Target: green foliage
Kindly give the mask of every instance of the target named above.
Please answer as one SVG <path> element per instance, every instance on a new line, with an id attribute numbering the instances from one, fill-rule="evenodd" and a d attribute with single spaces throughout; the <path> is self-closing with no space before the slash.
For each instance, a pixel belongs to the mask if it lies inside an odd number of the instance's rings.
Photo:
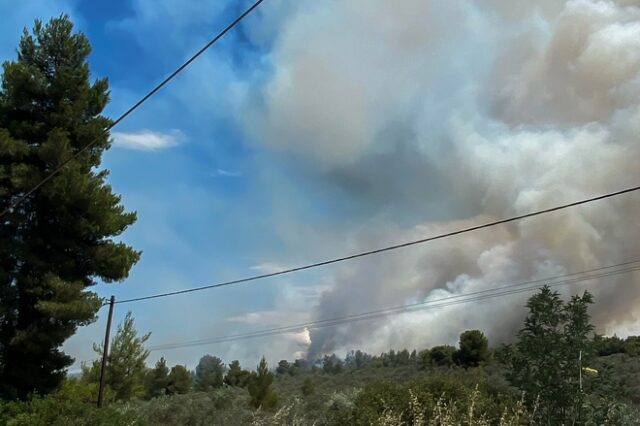
<path id="1" fill-rule="evenodd" d="M 374 362 L 379 361 L 376 363 L 385 367 L 395 367 L 409 365 L 413 362 L 415 362 L 416 355 L 414 353 L 413 358 L 407 349 L 404 349 L 397 352 L 395 350 L 391 350 L 387 353 L 382 353 L 376 361 L 374 358 Z"/>
<path id="2" fill-rule="evenodd" d="M 25 29 L 19 45 L 17 59 L 3 63 L 2 86 L 0 90 L 0 210 L 7 208 L 52 171 L 92 141 L 96 143 L 66 165 L 59 173 L 0 220 L 0 398 L 25 398 L 32 392 L 47 393 L 55 389 L 64 376 L 64 369 L 74 362 L 60 347 L 79 327 L 94 321 L 102 302 L 95 293 L 87 290 L 99 280 L 112 282 L 124 279 L 141 254 L 128 246 L 113 240 L 137 219 L 135 213 L 125 213 L 119 198 L 106 182 L 107 171 L 97 171 L 103 153 L 110 145 L 108 133 L 103 131 L 111 122 L 101 114 L 109 99 L 107 79 L 98 80 L 91 84 L 87 60 L 91 47 L 83 33 L 74 33 L 72 24 L 66 15 L 43 24 L 37 20 L 31 34 Z"/>
<path id="3" fill-rule="evenodd" d="M 613 425 L 636 425 L 640 424 L 640 413 L 637 408 L 630 407 L 629 405 L 611 399 L 607 397 L 593 398 L 586 400 L 582 408 L 584 412 L 584 426 Z"/>
<path id="4" fill-rule="evenodd" d="M 250 403 L 254 408 L 273 409 L 277 404 L 277 396 L 271 386 L 273 382 L 274 376 L 269 370 L 267 363 L 263 356 L 255 372 L 252 371 L 248 386 L 250 398 Z"/>
<path id="5" fill-rule="evenodd" d="M 460 351 L 451 346 L 438 346 L 417 353 L 401 350 L 370 356 L 360 351 L 349 351 L 344 363 L 335 354 L 323 358 L 323 370 L 310 368 L 305 360 L 279 361 L 279 375 L 271 373 L 263 356 L 255 372 L 244 371 L 237 360 L 231 363 L 224 381 L 228 386 L 223 388 L 205 387 L 206 392 L 191 392 L 192 375 L 185 366 L 177 365 L 169 371 L 163 358 L 146 373 L 144 383 L 148 401 L 137 399 L 138 393 L 123 399 L 122 377 L 107 387 L 107 409 L 96 410 L 97 380 L 89 380 L 95 371 L 85 367 L 83 380 L 65 380 L 58 390 L 45 397 L 34 397 L 25 402 L 0 403 L 0 424 L 17 425 L 109 425 L 113 424 L 162 425 L 190 424 L 195 425 L 423 425 L 531 426 L 552 424 L 597 425 L 640 424 L 638 408 L 640 401 L 640 358 L 621 353 L 594 358 L 595 346 L 619 348 L 628 342 L 635 345 L 636 339 L 591 338 L 592 330 L 587 309 L 592 300 L 588 292 L 563 304 L 557 294 L 546 288 L 529 300 L 529 314 L 516 344 L 488 351 L 484 335 L 477 331 L 462 332 Z M 123 359 L 129 352 L 147 358 L 143 344 L 148 336 L 138 337 L 129 313 L 114 336 L 114 347 Z M 207 356 L 201 359 L 201 377 L 218 377 L 209 373 L 225 367 L 217 357 Z M 583 393 L 577 387 L 581 362 L 574 357 L 576 348 L 583 353 L 583 366 L 592 368 L 583 377 Z M 471 365 L 476 368 L 456 368 L 453 360 Z M 505 377 L 520 388 L 510 387 Z"/>
<path id="6" fill-rule="evenodd" d="M 0 424 L 8 426 L 92 426 L 96 425 L 115 426 L 134 424 L 134 414 L 111 406 L 98 410 L 96 406 L 95 397 L 98 387 L 75 380 L 66 380 L 62 382 L 60 388 L 44 397 L 34 396 L 25 401 L 17 402 L 0 403 Z"/>
<path id="7" fill-rule="evenodd" d="M 444 376 L 437 376 L 424 380 L 405 382 L 381 381 L 372 383 L 350 395 L 340 392 L 333 395 L 327 406 L 328 425 L 370 425 L 377 424 L 400 425 L 479 425 L 498 424 L 501 418 L 513 418 L 511 411 L 518 411 L 513 408 L 516 403 L 505 397 L 502 402 L 491 394 L 489 388 L 470 384 Z"/>
<path id="8" fill-rule="evenodd" d="M 345 359 L 345 363 L 348 368 L 353 369 L 360 369 L 370 365 L 372 361 L 372 356 L 360 350 L 350 351 L 347 355 Z M 414 356 L 415 359 L 415 353 Z"/>
<path id="9" fill-rule="evenodd" d="M 129 425 L 172 426 L 192 425 L 197 426 L 233 426 L 250 425 L 253 417 L 253 410 L 248 406 L 246 391 L 239 388 L 220 388 L 207 392 L 199 392 L 159 397 L 148 401 L 137 400 L 126 404 L 127 411 L 136 415 L 133 422 Z"/>
<path id="10" fill-rule="evenodd" d="M 145 362 L 150 352 L 143 346 L 150 336 L 150 332 L 142 336 L 138 336 L 131 312 L 128 312 L 124 320 L 118 326 L 117 332 L 111 341 L 109 353 L 107 357 L 107 366 L 105 375 L 106 383 L 114 393 L 117 400 L 129 400 L 136 397 L 142 397 L 145 392 L 145 381 L 146 369 Z M 94 344 L 94 349 L 99 359 L 93 362 L 90 368 L 83 367 L 83 380 L 89 383 L 98 383 L 100 376 L 100 361 L 103 351 L 103 346 Z"/>
<path id="11" fill-rule="evenodd" d="M 426 354 L 430 363 L 436 366 L 444 366 L 449 367 L 454 365 L 454 359 L 456 352 L 455 347 L 448 345 L 442 345 L 440 346 L 436 346 L 428 350 Z M 462 335 L 461 340 L 462 342 Z"/>
<path id="12" fill-rule="evenodd" d="M 588 305 L 594 302 L 592 296 L 586 291 L 582 297 L 575 296 L 566 304 L 561 300 L 557 292 L 552 292 L 546 285 L 539 293 L 531 297 L 526 305 L 530 312 L 525 321 L 524 328 L 520 330 L 517 343 L 510 354 L 510 372 L 508 377 L 512 384 L 524 391 L 531 407 L 538 398 L 540 406 L 539 412 L 542 421 L 554 424 L 569 423 L 580 421 L 583 395 L 579 387 L 579 380 L 581 365 L 590 365 L 593 349 L 589 338 L 593 328 L 589 321 Z"/>
<path id="13" fill-rule="evenodd" d="M 87 403 L 59 391 L 53 393 L 45 397 L 35 397 L 26 402 L 0 403 L 0 424 L 10 426 L 120 426 L 129 425 L 134 426 L 217 425 L 223 426 L 251 424 L 252 413 L 247 404 L 247 396 L 231 388 L 204 393 L 196 393 L 158 397 L 149 401 L 137 400 L 124 403 L 117 402 L 100 409 L 96 408 L 95 402 Z"/>
<path id="14" fill-rule="evenodd" d="M 303 374 L 308 372 L 312 369 L 306 359 L 296 359 L 290 369 L 290 374 L 292 375 L 296 375 Z"/>
<path id="15" fill-rule="evenodd" d="M 488 340 L 480 330 L 470 330 L 463 332 L 460 336 L 459 345 L 459 349 L 454 355 L 455 362 L 464 367 L 476 367 L 485 362 L 489 359 L 490 355 L 488 344 Z"/>
<path id="16" fill-rule="evenodd" d="M 327 374 L 338 374 L 343 371 L 344 365 L 341 359 L 334 354 L 330 355 L 325 355 L 323 359 L 322 371 Z"/>
<path id="17" fill-rule="evenodd" d="M 419 352 L 417 356 L 417 367 L 422 370 L 424 370 L 430 368 L 432 364 L 431 365 L 430 350 L 428 349 L 424 349 Z M 454 347 L 454 351 L 455 353 L 455 349 Z"/>
<path id="18" fill-rule="evenodd" d="M 188 369 L 183 365 L 175 365 L 171 370 L 168 376 L 167 394 L 171 395 L 176 394 L 183 394 L 187 393 L 191 390 L 192 384 L 192 376 Z"/>
<path id="19" fill-rule="evenodd" d="M 624 346 L 624 352 L 628 355 L 634 357 L 640 357 L 640 336 L 630 336 L 625 339 Z"/>
<path id="20" fill-rule="evenodd" d="M 145 396 L 150 399 L 166 395 L 185 394 L 191 390 L 193 381 L 191 372 L 184 365 L 176 365 L 169 370 L 164 359 L 162 357 L 156 364 L 154 368 L 147 371 L 145 378 Z"/>
<path id="21" fill-rule="evenodd" d="M 614 400 L 640 406 L 640 358 L 636 357 L 631 357 L 626 354 L 615 354 L 604 357 L 600 357 L 594 360 L 589 366 L 598 370 L 597 374 L 584 377 L 585 381 L 585 390 L 592 394 L 601 398 Z"/>
<path id="22" fill-rule="evenodd" d="M 280 375 L 289 374 L 291 374 L 292 365 L 286 360 L 280 360 L 276 369 L 276 373 Z"/>
<path id="23" fill-rule="evenodd" d="M 625 353 L 625 341 L 615 335 L 611 337 L 596 335 L 594 338 L 594 350 L 598 356 L 606 356 L 621 353 Z"/>
<path id="24" fill-rule="evenodd" d="M 312 378 L 308 377 L 306 377 L 303 381 L 302 383 L 301 390 L 302 395 L 306 397 L 307 396 L 313 395 L 315 391 L 315 386 L 314 386 Z"/>
<path id="25" fill-rule="evenodd" d="M 221 387 L 223 383 L 225 368 L 223 361 L 220 358 L 209 355 L 205 355 L 200 360 L 195 371 L 195 381 L 194 388 L 199 391 L 207 391 Z"/>
<path id="26" fill-rule="evenodd" d="M 95 408 L 95 402 L 85 402 L 81 396 L 91 393 L 82 382 L 70 381 L 70 386 L 42 398 L 34 398 L 28 402 L 0 404 L 0 424 L 15 426 L 147 425 L 162 426 L 187 425 L 212 425 L 216 426 L 253 425 L 356 425 L 489 426 L 533 426 L 547 424 L 532 419 L 532 413 L 524 406 L 520 397 L 498 393 L 480 372 L 482 368 L 473 370 L 447 369 L 435 374 L 426 374 L 413 380 L 393 379 L 408 366 L 391 369 L 371 369 L 370 372 L 389 374 L 389 380 L 375 380 L 361 387 L 355 386 L 353 371 L 338 375 L 315 375 L 314 380 L 326 382 L 324 388 L 319 387 L 316 392 L 302 399 L 292 395 L 284 399 L 279 409 L 271 411 L 250 409 L 247 391 L 233 386 L 210 391 L 158 397 L 148 401 L 115 402 L 100 410 Z M 594 397 L 586 399 L 583 409 L 586 413 L 583 425 L 640 425 L 637 410 L 626 404 L 603 397 Z M 309 377 L 286 376 L 277 379 L 286 382 L 302 383 Z M 350 378 L 340 386 L 341 378 Z M 367 372 L 359 370 L 358 377 Z"/>
<path id="27" fill-rule="evenodd" d="M 230 363 L 228 371 L 224 379 L 224 383 L 229 386 L 236 387 L 246 387 L 250 379 L 251 375 L 249 371 L 242 369 L 238 360 L 235 360 Z"/>
<path id="28" fill-rule="evenodd" d="M 167 367 L 165 359 L 162 356 L 156 363 L 154 368 L 147 371 L 145 378 L 145 396 L 148 398 L 155 398 L 166 394 L 169 383 L 169 368 Z"/>

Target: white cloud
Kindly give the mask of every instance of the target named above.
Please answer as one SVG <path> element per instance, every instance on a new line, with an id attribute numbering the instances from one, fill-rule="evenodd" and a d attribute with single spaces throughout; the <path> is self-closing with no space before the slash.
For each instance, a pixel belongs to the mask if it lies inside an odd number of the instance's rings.
<path id="1" fill-rule="evenodd" d="M 158 151 L 177 146 L 184 141 L 185 137 L 184 133 L 177 129 L 173 129 L 165 133 L 144 129 L 136 132 L 112 132 L 111 136 L 114 142 L 114 146 L 121 148 L 144 151 Z"/>
<path id="2" fill-rule="evenodd" d="M 216 176 L 225 177 L 239 177 L 243 176 L 243 173 L 239 171 L 220 169 L 220 168 L 216 170 L 215 174 Z"/>
<path id="3" fill-rule="evenodd" d="M 264 310 L 262 311 L 256 311 L 234 316 L 227 318 L 227 322 L 234 322 L 258 325 L 269 325 L 288 326 L 297 324 L 309 320 L 309 312 L 299 312 L 276 310 Z"/>
<path id="4" fill-rule="evenodd" d="M 249 269 L 258 273 L 263 274 L 270 274 L 279 272 L 288 269 L 286 266 L 275 263 L 267 262 L 263 262 L 265 263 L 260 263 L 249 267 Z"/>

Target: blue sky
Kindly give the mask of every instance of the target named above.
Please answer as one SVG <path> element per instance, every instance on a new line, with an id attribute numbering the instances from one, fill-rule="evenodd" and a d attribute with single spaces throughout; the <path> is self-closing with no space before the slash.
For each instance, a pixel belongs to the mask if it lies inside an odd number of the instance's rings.
<path id="1" fill-rule="evenodd" d="M 115 129 L 116 139 L 129 140 L 129 145 L 115 145 L 104 157 L 104 166 L 111 171 L 109 180 L 127 208 L 138 212 L 138 223 L 123 235 L 124 240 L 143 252 L 142 259 L 124 283 L 98 286 L 96 290 L 104 297 L 114 294 L 120 299 L 201 285 L 261 272 L 259 265 L 278 259 L 283 247 L 270 225 L 272 212 L 269 179 L 288 179 L 285 172 L 273 165 L 277 161 L 257 146 L 248 143 L 229 114 L 229 86 L 243 79 L 259 80 L 270 69 L 261 62 L 268 39 L 259 45 L 249 42 L 241 25 L 173 82 Z M 93 47 L 90 63 L 94 77 L 109 76 L 112 98 L 106 113 L 113 117 L 121 113 L 235 17 L 246 2 L 218 1 L 200 2 L 195 6 L 169 1 L 159 2 L 123 0 L 111 2 L 55 1 L 1 2 L 0 8 L 10 25 L 3 27 L 0 51 L 3 59 L 11 59 L 23 26 L 30 26 L 35 18 L 44 19 L 66 13 L 89 38 Z M 173 300 L 117 307 L 116 322 L 131 308 L 142 331 L 153 331 L 152 344 L 170 342 L 169 335 L 180 341 L 191 335 L 189 329 L 196 327 L 198 338 L 235 332 L 224 322 L 227 317 L 272 307 L 278 294 L 270 282 L 180 297 Z M 91 356 L 91 341 L 99 341 L 105 312 L 101 312 L 101 321 L 83 330 L 68 346 L 71 354 L 86 358 Z M 193 324 L 219 325 L 202 330 Z M 300 209 L 315 209 L 312 205 L 301 205 Z M 192 316 L 195 304 L 198 315 Z M 179 360 L 192 363 L 194 359 Z"/>
<path id="2" fill-rule="evenodd" d="M 528 2 L 409 0 L 400 4 L 384 0 L 306 1 L 266 0 L 259 10 L 113 130 L 114 146 L 104 157 L 110 183 L 128 209 L 138 211 L 138 221 L 122 238 L 144 254 L 125 282 L 95 287 L 100 296 L 122 299 L 204 285 L 382 246 L 620 188 L 639 170 L 633 161 L 640 113 L 637 79 L 640 59 L 632 54 L 640 27 L 640 11 L 620 1 L 585 0 Z M 386 256 L 249 284 L 116 307 L 116 323 L 131 309 L 141 332 L 152 331 L 151 345 L 179 342 L 377 309 L 446 294 L 484 289 L 496 283 L 532 279 L 619 262 L 637 247 L 636 240 L 617 232 L 615 224 L 628 218 L 635 205 L 620 204 L 617 208 L 586 210 L 556 222 L 540 220 Z M 23 27 L 66 12 L 92 42 L 91 69 L 94 77 L 109 77 L 112 99 L 105 113 L 114 118 L 123 112 L 249 5 L 247 1 L 118 0 L 106 3 L 75 0 L 0 0 L 5 23 L 0 30 L 0 59 L 11 59 Z M 454 342 L 463 328 L 483 326 L 491 338 L 508 339 L 522 315 L 522 298 L 495 302 L 469 311 L 461 307 L 437 313 L 402 315 L 393 320 L 356 324 L 319 332 L 152 353 L 150 363 L 162 355 L 171 363 L 194 365 L 204 352 L 252 364 L 263 354 L 277 359 L 360 347 L 372 351 Z M 597 294 L 604 301 L 595 314 L 602 331 L 637 329 L 634 303 L 640 293 L 602 291 Z M 102 340 L 106 310 L 96 323 L 80 330 L 64 347 L 80 361 L 93 358 L 91 343 Z M 610 158 L 611 169 L 590 163 L 595 158 Z M 505 312 L 497 321 L 496 308 Z M 571 30 L 577 21 L 582 32 Z"/>

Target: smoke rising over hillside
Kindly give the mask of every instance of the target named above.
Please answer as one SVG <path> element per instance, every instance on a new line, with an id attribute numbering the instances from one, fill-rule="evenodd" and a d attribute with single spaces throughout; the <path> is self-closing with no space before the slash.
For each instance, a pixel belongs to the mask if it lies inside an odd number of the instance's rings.
<path id="1" fill-rule="evenodd" d="M 344 237 L 351 251 L 366 250 L 565 203 L 638 184 L 640 177 L 640 1 L 503 1 L 352 0 L 302 3 L 290 14 L 264 13 L 263 32 L 279 27 L 269 55 L 274 73 L 250 92 L 242 106 L 247 132 L 255 141 L 290 158 L 309 180 L 339 193 L 371 214 L 358 230 Z M 550 215 L 344 265 L 332 271 L 329 285 L 312 311 L 312 318 L 330 318 L 613 264 L 638 257 L 640 198 L 634 194 Z M 309 356 L 359 347 L 375 353 L 393 347 L 424 347 L 430 344 L 454 343 L 462 329 L 481 328 L 494 340 L 508 340 L 522 320 L 525 294 L 469 304 L 392 316 L 381 320 L 354 323 L 310 332 Z M 595 294 L 594 320 L 602 333 L 639 321 L 640 276 L 628 274 L 561 289 L 566 295 L 588 288 Z"/>

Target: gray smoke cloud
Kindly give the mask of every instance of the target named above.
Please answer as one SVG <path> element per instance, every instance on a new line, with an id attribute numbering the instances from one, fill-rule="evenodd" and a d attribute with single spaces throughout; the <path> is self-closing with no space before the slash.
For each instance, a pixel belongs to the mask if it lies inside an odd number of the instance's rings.
<path id="1" fill-rule="evenodd" d="M 640 144 L 640 1 L 529 1 L 346 0 L 322 2 L 300 2 L 294 12 L 264 14 L 263 33 L 279 25 L 269 58 L 275 71 L 257 89 L 244 89 L 241 118 L 251 138 L 297 163 L 308 178 L 348 195 L 350 201 L 372 211 L 371 218 L 345 240 L 353 252 L 413 239 L 576 200 L 638 184 Z M 594 268 L 628 260 L 638 253 L 640 197 L 631 195 L 591 205 L 348 264 L 335 269 L 311 316 L 329 318 L 490 288 L 494 286 Z M 438 343 L 455 343 L 460 332 L 468 328 L 483 328 L 494 342 L 509 340 L 523 319 L 525 294 L 471 304 L 397 315 L 310 332 L 309 357 L 358 347 L 375 353 L 393 347 L 419 348 Z M 630 273 L 561 289 L 567 295 L 589 288 L 597 298 L 592 314 L 600 331 L 609 332 L 634 325 L 639 318 L 640 278 Z"/>

